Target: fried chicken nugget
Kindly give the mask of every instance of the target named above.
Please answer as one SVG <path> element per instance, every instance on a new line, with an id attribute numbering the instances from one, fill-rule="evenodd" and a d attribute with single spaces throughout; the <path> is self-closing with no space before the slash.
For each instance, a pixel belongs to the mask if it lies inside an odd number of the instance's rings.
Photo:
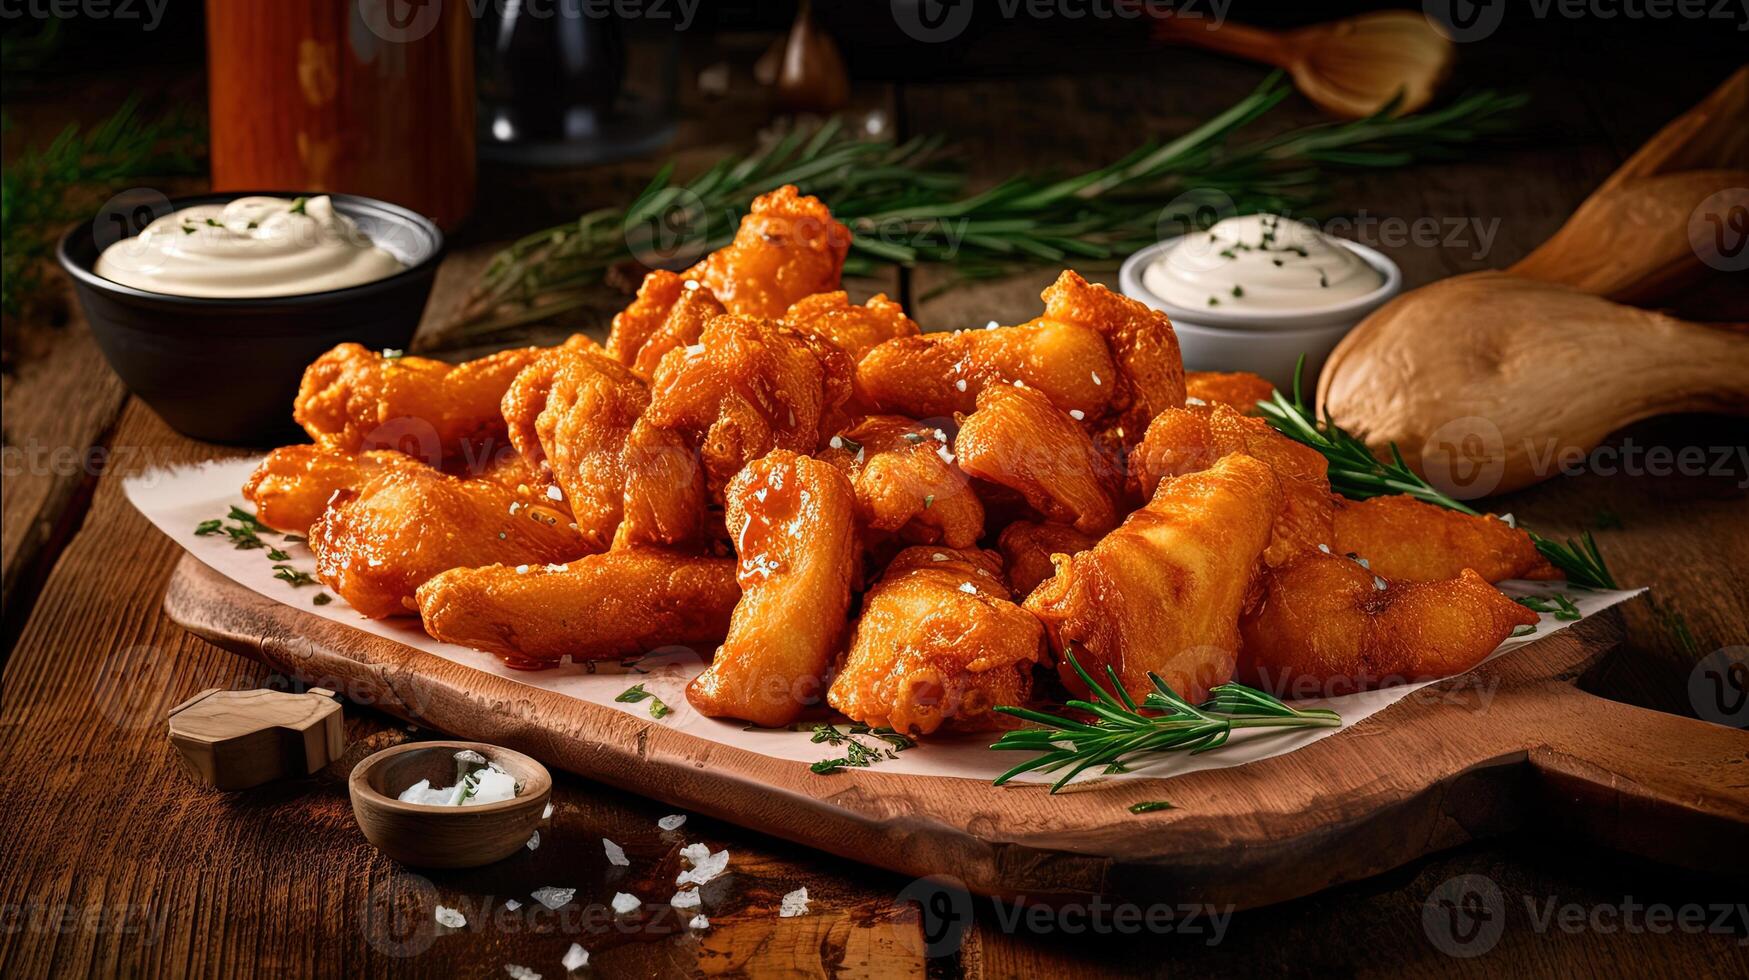
<path id="1" fill-rule="evenodd" d="M 636 421 L 649 404 L 648 389 L 630 370 L 612 358 L 598 345 L 586 340 L 548 352 L 519 374 L 504 396 L 502 410 L 508 424 L 510 440 L 520 455 L 536 464 L 538 489 L 552 500 L 562 500 L 570 509 L 574 523 L 594 550 L 606 550 L 621 523 L 626 482 L 626 447 Z"/>
<path id="2" fill-rule="evenodd" d="M 633 373 L 646 381 L 652 378 L 663 357 L 670 351 L 697 343 L 710 320 L 726 312 L 725 306 L 694 280 L 687 280 L 662 323 L 637 352 L 631 364 Z"/>
<path id="3" fill-rule="evenodd" d="M 685 290 L 686 277 L 670 270 L 655 269 L 645 275 L 632 302 L 613 317 L 605 346 L 608 355 L 625 365 L 635 367 L 638 354 L 649 340 L 660 330 Z"/>
<path id="4" fill-rule="evenodd" d="M 294 418 L 320 447 L 352 452 L 374 449 L 399 449 L 434 466 L 488 448 L 505 437 L 505 424 L 500 408 L 501 399 L 518 372 L 536 359 L 543 349 L 531 347 L 507 350 L 457 365 L 419 357 L 385 357 L 354 343 L 344 343 L 323 354 L 305 370 L 294 406 Z"/>
<path id="5" fill-rule="evenodd" d="M 1375 573 L 1391 581 L 1436 582 L 1457 578 L 1464 569 L 1472 569 L 1489 583 L 1510 579 L 1558 579 L 1562 575 L 1540 554 L 1529 534 L 1496 517 L 1470 515 L 1426 503 L 1404 494 L 1357 501 L 1337 500 L 1335 509 L 1333 550 L 1339 554 L 1354 554 L 1366 559 Z"/>
<path id="6" fill-rule="evenodd" d="M 720 316 L 708 323 L 698 346 L 666 355 L 652 386 L 652 402 L 645 416 L 654 425 L 698 434 L 710 488 L 717 492 L 750 461 L 778 448 L 810 453 L 845 421 L 842 409 L 850 394 L 851 365 L 840 349 L 771 321 L 745 316 Z"/>
<path id="7" fill-rule="evenodd" d="M 1240 676 L 1245 683 L 1284 697 L 1333 696 L 1392 684 L 1445 677 L 1467 670 L 1485 658 L 1518 626 L 1536 624 L 1537 614 L 1511 600 L 1470 569 L 1447 581 L 1390 583 L 1350 558 L 1313 552 L 1267 575 L 1263 603 L 1241 621 L 1243 641 Z"/>
<path id="8" fill-rule="evenodd" d="M 1116 390 L 1117 367 L 1103 336 L 1089 327 L 1042 318 L 1021 325 L 894 338 L 875 346 L 856 364 L 856 391 L 880 411 L 921 419 L 943 418 L 974 411 L 978 394 L 988 386 L 1008 386 L 1017 381 L 1044 394 L 1058 408 L 1093 420 L 1105 415 Z"/>
<path id="9" fill-rule="evenodd" d="M 1072 524 L 1078 531 L 1097 536 L 1117 525 L 1116 474 L 1097 450 L 1085 430 L 1037 391 L 1009 385 L 987 387 L 978 395 L 976 411 L 963 418 L 954 444 L 960 467 L 969 475 L 1014 490 L 1049 521 Z"/>
<path id="10" fill-rule="evenodd" d="M 845 660 L 827 695 L 829 703 L 853 720 L 906 733 L 931 734 L 945 725 L 962 730 L 996 727 L 1006 717 L 990 711 L 996 705 L 1024 705 L 1031 692 L 1033 667 L 1043 652 L 1043 629 L 1038 619 L 1016 605 L 1003 578 L 999 558 L 986 551 L 911 547 L 899 553 L 867 595 Z"/>
<path id="11" fill-rule="evenodd" d="M 516 669 L 540 669 L 557 665 L 566 656 L 575 661 L 618 660 L 670 646 L 712 647 L 726 636 L 732 610 L 741 597 L 732 559 L 690 556 L 659 550 L 632 549 L 585 556 L 563 565 L 462 567 L 442 572 L 419 586 L 416 595 L 425 630 L 434 638 L 492 652 Z"/>
<path id="12" fill-rule="evenodd" d="M 802 196 L 794 185 L 784 185 L 755 199 L 740 224 L 734 240 L 681 275 L 699 282 L 732 313 L 767 318 L 780 317 L 801 298 L 838 289 L 851 238 L 849 230 L 834 219 L 826 205 L 814 196 Z"/>
<path id="13" fill-rule="evenodd" d="M 1244 372 L 1193 372 L 1185 372 L 1185 392 L 1187 404 L 1225 405 L 1245 415 L 1255 415 L 1257 402 L 1269 400 L 1275 389 L 1273 383 L 1255 374 Z"/>
<path id="14" fill-rule="evenodd" d="M 858 521 L 865 530 L 896 534 L 907 542 L 970 548 L 984 532 L 984 508 L 966 476 L 951 460 L 942 431 L 899 416 L 879 415 L 864 417 L 833 438 L 817 457 L 843 470 L 855 489 Z"/>
<path id="15" fill-rule="evenodd" d="M 399 452 L 379 450 L 356 454 L 325 449 L 312 445 L 293 445 L 275 449 L 267 455 L 249 477 L 243 488 L 244 497 L 254 504 L 259 521 L 277 530 L 302 534 L 321 516 L 336 492 L 358 487 L 384 468 L 405 467 L 424 467 L 422 463 Z"/>
<path id="16" fill-rule="evenodd" d="M 878 344 L 899 337 L 915 337 L 921 334 L 919 326 L 907 316 L 900 305 L 883 294 L 875 294 L 863 305 L 851 304 L 845 291 L 822 292 L 798 300 L 782 315 L 783 322 L 801 331 L 829 341 L 844 350 L 853 362 L 858 362 Z"/>
<path id="17" fill-rule="evenodd" d="M 1072 270 L 1063 270 L 1057 281 L 1040 294 L 1045 303 L 1045 319 L 1082 326 L 1098 332 L 1107 342 L 1117 366 L 1109 408 L 1109 426 L 1126 447 L 1138 443 L 1150 422 L 1161 412 L 1184 404 L 1185 383 L 1182 359 L 1174 330 L 1167 315 L 1100 285 L 1091 284 Z"/>
<path id="18" fill-rule="evenodd" d="M 1149 503 L 1086 552 L 1056 558 L 1057 572 L 1026 597 L 1023 606 L 1043 620 L 1055 651 L 1072 654 L 1091 675 L 1102 678 L 1107 665 L 1116 671 L 1125 689 L 1138 698 L 1152 688 L 1147 674 L 1155 673 L 1192 703 L 1206 699 L 1209 689 L 1231 679 L 1239 644 L 1238 618 L 1258 569 L 1281 498 L 1279 482 L 1268 465 L 1247 455 L 1231 454 L 1204 471 L 1162 481 Z M 1065 683 L 1080 691 L 1081 681 L 1064 658 L 1058 667 Z"/>
<path id="19" fill-rule="evenodd" d="M 1083 533 L 1066 524 L 1044 522 L 1016 521 L 1004 528 L 998 539 L 998 549 L 1004 557 L 1009 584 L 1016 595 L 1024 597 L 1056 572 L 1055 555 L 1075 555 L 1092 547 L 1099 540 L 1096 536 Z"/>
<path id="20" fill-rule="evenodd" d="M 779 449 L 749 464 L 734 479 L 726 492 L 727 522 L 738 558 L 737 577 L 743 594 L 734 609 L 727 637 L 709 668 L 688 686 L 687 699 L 706 716 L 738 718 L 771 728 L 788 724 L 809 704 L 817 703 L 824 677 L 842 640 L 856 565 L 855 496 L 847 478 L 828 463 Z"/>
<path id="21" fill-rule="evenodd" d="M 1244 416 L 1228 406 L 1219 404 L 1167 410 L 1154 418 L 1141 443 L 1129 457 L 1129 479 L 1131 491 L 1146 500 L 1161 480 L 1205 469 L 1230 452 L 1242 452 L 1269 464 L 1280 480 L 1285 497 L 1263 560 L 1272 568 L 1335 540 L 1331 522 L 1337 503 L 1329 488 L 1326 459 L 1318 451 L 1280 435 L 1263 419 Z"/>
<path id="22" fill-rule="evenodd" d="M 308 542 L 316 558 L 317 577 L 364 615 L 377 619 L 416 611 L 415 589 L 431 577 L 452 568 L 498 564 L 543 564 L 573 560 L 590 551 L 587 540 L 569 526 L 568 513 L 522 501 L 514 492 L 491 480 L 456 478 L 424 466 L 383 468 L 355 490 L 342 490 L 309 529 Z"/>

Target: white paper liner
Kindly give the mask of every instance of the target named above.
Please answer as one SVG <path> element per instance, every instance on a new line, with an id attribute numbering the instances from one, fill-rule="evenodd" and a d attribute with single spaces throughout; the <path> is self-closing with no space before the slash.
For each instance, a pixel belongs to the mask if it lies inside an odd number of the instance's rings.
<path id="1" fill-rule="evenodd" d="M 225 534 L 195 535 L 199 523 L 224 516 L 233 505 L 253 513 L 239 490 L 260 458 L 207 463 L 196 467 L 151 471 L 126 480 L 125 491 L 133 505 L 161 530 L 211 568 L 266 597 L 309 613 L 491 674 L 649 719 L 649 703 L 616 703 L 614 698 L 636 682 L 668 704 L 672 712 L 655 722 L 712 741 L 803 765 L 844 755 L 843 748 L 814 742 L 810 731 L 748 730 L 743 724 L 706 718 L 691 708 L 684 695 L 685 685 L 704 668 L 698 656 L 658 654 L 640 663 L 645 672 L 623 670 L 616 664 L 568 665 L 535 672 L 509 669 L 495 655 L 431 639 L 413 618 L 383 621 L 364 618 L 337 596 L 326 606 L 311 603 L 321 586 L 294 587 L 277 578 L 264 549 L 236 550 Z M 1026 753 L 989 750 L 994 734 L 932 738 L 877 765 L 881 772 L 989 780 L 1029 757 Z M 1160 777 L 1243 764 L 1291 752 L 1342 730 L 1322 727 L 1283 734 L 1249 731 L 1236 733 L 1227 747 L 1208 754 L 1167 753 L 1136 761 L 1131 772 L 1105 778 Z M 1296 701 L 1296 706 L 1329 708 L 1341 714 L 1344 730 L 1434 682 L 1403 684 L 1351 695 Z M 1567 594 L 1587 618 L 1644 590 L 1595 591 L 1555 583 L 1501 582 L 1500 588 L 1512 596 Z M 1506 640 L 1491 656 L 1500 656 L 1575 623 L 1543 613 L 1534 633 Z M 281 543 L 275 534 L 263 539 L 291 555 L 290 565 L 313 573 L 314 560 L 304 543 Z M 1481 706 L 1493 692 L 1472 688 L 1463 694 Z M 1048 781 L 1055 777 L 1029 772 L 1019 780 Z"/>

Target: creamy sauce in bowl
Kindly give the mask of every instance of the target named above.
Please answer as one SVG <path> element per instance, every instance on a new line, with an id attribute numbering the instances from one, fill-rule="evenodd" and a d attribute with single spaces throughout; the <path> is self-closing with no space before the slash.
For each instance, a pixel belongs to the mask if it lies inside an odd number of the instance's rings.
<path id="1" fill-rule="evenodd" d="M 1142 286 L 1165 302 L 1189 310 L 1205 309 L 1229 312 L 1308 312 L 1336 306 L 1372 294 L 1385 284 L 1385 276 L 1352 250 L 1305 224 L 1275 215 L 1257 214 L 1226 218 L 1205 231 L 1187 234 L 1152 261 L 1143 272 Z"/>
<path id="2" fill-rule="evenodd" d="M 114 282 L 147 291 L 187 297 L 246 298 L 298 295 L 356 286 L 392 276 L 405 268 L 398 259 L 371 241 L 351 219 L 335 210 L 329 196 L 297 198 L 243 197 L 227 203 L 191 206 L 153 221 L 139 235 L 110 244 L 97 259 L 95 273 Z"/>

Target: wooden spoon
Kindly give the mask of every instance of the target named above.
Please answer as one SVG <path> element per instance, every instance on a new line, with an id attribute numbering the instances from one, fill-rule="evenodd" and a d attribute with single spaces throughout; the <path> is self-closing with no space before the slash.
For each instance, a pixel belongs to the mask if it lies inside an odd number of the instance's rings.
<path id="1" fill-rule="evenodd" d="M 1382 11 L 1280 33 L 1229 22 L 1166 16 L 1156 20 L 1155 37 L 1163 41 L 1220 52 L 1282 68 L 1290 73 L 1297 88 L 1324 111 L 1346 118 L 1361 118 L 1378 113 L 1401 94 L 1392 114 L 1409 114 L 1427 104 L 1449 71 L 1454 57 L 1453 44 L 1420 12 Z"/>
<path id="2" fill-rule="evenodd" d="M 1749 338 L 1594 296 L 1570 287 L 1489 271 L 1454 277 L 1400 296 L 1367 318 L 1336 347 L 1320 378 L 1318 404 L 1377 452 L 1395 441 L 1411 468 L 1467 499 L 1512 490 L 1549 478 L 1599 445 L 1609 434 L 1634 421 L 1655 415 L 1689 411 L 1749 414 Z"/>

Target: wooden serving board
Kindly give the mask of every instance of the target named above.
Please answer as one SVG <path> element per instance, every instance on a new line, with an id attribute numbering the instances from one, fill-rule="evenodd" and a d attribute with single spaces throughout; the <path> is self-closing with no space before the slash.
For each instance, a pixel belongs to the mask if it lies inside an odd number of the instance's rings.
<path id="1" fill-rule="evenodd" d="M 877 766 L 828 775 L 666 728 L 659 722 L 516 683 L 271 601 L 184 555 L 170 583 L 164 605 L 173 621 L 216 644 L 428 727 L 513 748 L 561 768 L 681 807 L 904 874 L 953 876 L 974 892 L 1048 903 L 1090 898 L 1261 906 L 1376 874 L 1470 839 L 1523 829 L 1585 840 L 1691 869 L 1749 874 L 1749 733 L 1600 699 L 1576 689 L 1574 679 L 1621 640 L 1621 614 L 1612 609 L 1460 677 L 1426 688 L 1347 730 L 1291 753 L 1236 767 L 1155 779 L 1111 781 L 1051 797 L 1039 783 L 996 788 L 981 780 L 882 773 Z M 1169 800 L 1176 809 L 1131 815 L 1130 803 Z"/>

